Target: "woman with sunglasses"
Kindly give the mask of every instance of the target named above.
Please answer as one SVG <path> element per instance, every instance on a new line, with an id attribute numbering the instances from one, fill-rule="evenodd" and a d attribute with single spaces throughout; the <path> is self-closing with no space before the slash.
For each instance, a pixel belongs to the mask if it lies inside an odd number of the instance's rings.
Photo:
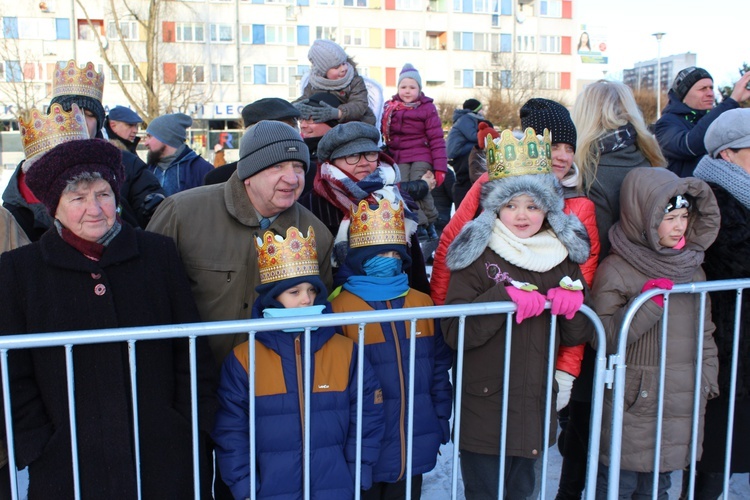
<path id="1" fill-rule="evenodd" d="M 357 206 L 361 200 L 367 200 L 372 205 L 377 205 L 383 198 L 393 203 L 404 202 L 407 240 L 410 244 L 407 249 L 412 261 L 411 267 L 405 270 L 409 277 L 410 286 L 425 293 L 429 293 L 429 282 L 427 278 L 423 255 L 416 234 L 418 223 L 416 212 L 417 208 L 410 199 L 405 200 L 400 189 L 400 176 L 398 168 L 394 168 L 394 161 L 379 149 L 380 134 L 376 127 L 360 122 L 351 122 L 338 125 L 327 132 L 319 142 L 317 152 L 319 165 L 311 192 L 299 199 L 299 203 L 306 207 L 324 223 L 335 236 L 334 253 L 334 286 L 342 284 L 346 279 L 347 271 L 341 269 L 349 248 L 348 235 L 350 207 Z M 414 181 L 425 184 L 429 181 Z"/>

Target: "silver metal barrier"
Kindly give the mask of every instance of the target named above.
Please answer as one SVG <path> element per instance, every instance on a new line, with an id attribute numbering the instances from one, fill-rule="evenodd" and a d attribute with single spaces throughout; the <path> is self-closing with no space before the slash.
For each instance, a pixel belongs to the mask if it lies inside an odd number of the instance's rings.
<path id="1" fill-rule="evenodd" d="M 622 436 L 626 375 L 626 362 L 627 336 L 631 324 L 640 308 L 656 295 L 664 295 L 664 309 L 662 313 L 660 336 L 659 381 L 654 463 L 652 498 L 657 498 L 659 466 L 661 453 L 662 427 L 664 404 L 667 335 L 669 307 L 669 296 L 675 294 L 700 294 L 700 307 L 698 324 L 696 325 L 697 345 L 696 374 L 694 386 L 692 416 L 689 491 L 689 499 L 693 500 L 695 487 L 695 474 L 699 426 L 700 394 L 703 346 L 703 323 L 706 312 L 706 294 L 711 292 L 736 290 L 736 308 L 734 322 L 734 335 L 732 355 L 732 371 L 730 381 L 730 394 L 735 394 L 739 345 L 742 291 L 750 287 L 750 279 L 736 279 L 675 285 L 672 290 L 654 289 L 644 292 L 635 298 L 623 316 L 622 322 L 619 328 L 617 349 L 616 353 L 609 356 L 610 371 L 614 371 L 613 384 L 613 411 L 611 423 L 610 464 L 608 473 L 607 498 L 613 500 L 618 498 L 622 444 Z M 730 463 L 734 417 L 734 398 L 729 398 L 729 405 L 727 437 L 727 448 L 725 452 L 724 492 L 729 492 Z M 595 481 L 586 484 L 595 485 Z"/>
<path id="2" fill-rule="evenodd" d="M 3 400 L 10 471 L 16 471 L 16 464 L 11 413 L 11 397 L 8 374 L 8 350 L 63 346 L 67 359 L 67 376 L 73 471 L 76 499 L 81 497 L 76 446 L 77 439 L 73 374 L 73 348 L 78 345 L 119 342 L 128 342 L 135 434 L 135 448 L 138 455 L 140 448 L 138 436 L 135 344 L 141 341 L 159 339 L 188 338 L 190 343 L 191 407 L 194 472 L 199 469 L 199 445 L 195 342 L 197 337 L 248 331 L 249 360 L 255 360 L 255 333 L 303 327 L 305 345 L 310 345 L 311 327 L 359 325 L 358 360 L 364 359 L 364 329 L 366 324 L 387 321 L 409 321 L 410 325 L 409 374 L 413 373 L 415 364 L 416 320 L 459 317 L 459 328 L 456 378 L 454 387 L 462 387 L 465 318 L 469 316 L 506 314 L 507 332 L 511 331 L 513 314 L 517 306 L 511 302 L 488 303 L 426 307 L 381 311 L 330 314 L 283 319 L 277 318 L 129 328 L 15 335 L 0 337 L 0 371 L 2 375 Z M 605 334 L 599 318 L 590 308 L 583 306 L 580 311 L 592 321 L 598 342 L 592 399 L 591 431 L 588 458 L 587 485 L 595 485 L 597 470 L 601 422 L 601 411 L 605 382 L 612 380 L 606 373 Z M 256 473 L 255 460 L 255 369 L 248 369 L 249 390 L 250 498 L 255 498 Z M 359 499 L 361 478 L 363 363 L 358 363 L 357 382 L 358 387 L 355 498 Z M 454 405 L 454 442 L 450 498 L 458 498 L 458 461 L 461 413 L 461 390 L 456 390 Z M 412 471 L 414 379 L 409 375 L 408 392 L 406 471 Z M 503 498 L 504 460 L 506 433 L 505 423 L 508 404 L 508 391 L 504 389 L 498 498 Z M 548 356 L 545 429 L 549 427 L 555 356 Z M 310 499 L 310 433 L 305 431 L 304 462 L 304 499 Z M 305 349 L 304 396 L 306 401 L 311 401 L 312 381 L 310 351 Z M 549 436 L 545 431 L 542 458 L 542 498 L 546 489 Z M 508 383 L 511 336 L 506 334 L 504 386 Z M 556 319 L 553 315 L 550 327 L 549 349 L 554 352 Z M 200 475 L 196 473 L 194 479 L 195 498 L 200 499 Z M 11 486 L 13 498 L 19 498 L 16 477 L 12 473 Z M 304 424 L 306 429 L 310 428 L 310 405 L 305 405 Z M 406 474 L 407 500 L 411 497 L 411 474 Z M 595 488 L 587 487 L 586 499 L 594 499 Z M 138 464 L 138 491 L 141 498 L 140 474 L 145 473 Z"/>

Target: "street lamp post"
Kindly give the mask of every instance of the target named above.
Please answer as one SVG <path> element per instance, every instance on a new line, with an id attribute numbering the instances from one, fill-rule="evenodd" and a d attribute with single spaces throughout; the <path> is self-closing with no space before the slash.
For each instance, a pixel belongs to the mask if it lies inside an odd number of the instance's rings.
<path id="1" fill-rule="evenodd" d="M 661 32 L 651 34 L 656 38 L 657 42 L 657 83 L 656 87 L 657 103 L 656 118 L 659 119 L 661 115 L 661 51 L 661 43 L 662 37 L 667 33 Z"/>

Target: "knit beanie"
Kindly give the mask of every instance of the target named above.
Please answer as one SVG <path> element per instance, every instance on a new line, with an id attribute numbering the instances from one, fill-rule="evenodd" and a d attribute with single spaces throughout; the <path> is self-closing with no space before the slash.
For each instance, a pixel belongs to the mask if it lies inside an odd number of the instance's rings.
<path id="1" fill-rule="evenodd" d="M 308 53 L 308 58 L 312 65 L 312 70 L 319 75 L 325 76 L 328 70 L 339 66 L 347 61 L 347 55 L 343 48 L 334 42 L 326 39 L 319 39 L 314 41 Z"/>
<path id="2" fill-rule="evenodd" d="M 26 183 L 33 193 L 46 207 L 50 215 L 54 217 L 61 196 L 69 180 L 83 173 L 99 173 L 103 179 L 109 183 L 114 193 L 117 204 L 119 207 L 120 185 L 124 178 L 124 170 L 122 165 L 120 149 L 103 139 L 86 139 L 65 142 L 56 146 L 36 160 L 26 174 Z"/>
<path id="3" fill-rule="evenodd" d="M 272 97 L 257 100 L 243 107 L 241 113 L 245 128 L 264 120 L 274 120 L 278 121 L 297 118 L 300 117 L 300 112 L 289 102 L 280 98 Z"/>
<path id="4" fill-rule="evenodd" d="M 317 155 L 320 161 L 326 161 L 333 160 L 350 155 L 367 152 L 380 151 L 378 144 L 380 137 L 380 132 L 374 126 L 361 122 L 355 121 L 342 124 L 332 129 L 325 134 L 318 145 Z"/>
<path id="5" fill-rule="evenodd" d="M 477 142 L 478 145 L 483 151 L 485 147 L 485 140 L 489 135 L 489 140 L 493 140 L 499 138 L 500 134 L 488 123 L 483 121 L 478 123 Z"/>
<path id="6" fill-rule="evenodd" d="M 422 82 L 421 77 L 419 73 L 412 64 L 406 63 L 403 67 L 401 71 L 398 79 L 397 86 L 399 86 L 401 82 L 404 78 L 410 78 L 416 81 L 420 89 L 422 88 Z"/>
<path id="7" fill-rule="evenodd" d="M 520 111 L 521 125 L 523 129 L 532 128 L 540 133 L 545 129 L 550 129 L 552 144 L 563 143 L 571 145 L 575 152 L 577 139 L 577 134 L 576 129 L 569 112 L 564 106 L 552 100 L 541 98 L 532 98 L 523 105 Z"/>
<path id="8" fill-rule="evenodd" d="M 97 135 L 103 126 L 105 117 L 105 111 L 101 102 L 91 97 L 82 95 L 59 95 L 51 99 L 50 105 L 57 103 L 61 104 L 65 112 L 70 112 L 72 104 L 76 104 L 83 110 L 87 110 L 91 112 L 96 116 L 97 124 Z"/>
<path id="9" fill-rule="evenodd" d="M 713 80 L 712 76 L 705 69 L 693 66 L 685 68 L 678 73 L 672 85 L 671 89 L 680 101 L 683 101 L 685 97 L 692 87 L 700 80 L 706 78 Z"/>
<path id="10" fill-rule="evenodd" d="M 185 143 L 187 128 L 191 127 L 193 121 L 191 117 L 182 113 L 174 113 L 160 116 L 151 121 L 147 128 L 146 133 L 154 137 L 161 142 L 174 148 L 178 148 Z"/>
<path id="11" fill-rule="evenodd" d="M 290 126 L 282 122 L 276 121 L 264 120 L 248 128 L 244 133 L 240 142 L 240 156 L 237 166 L 237 172 L 240 179 L 244 180 L 278 163 L 297 160 L 303 163 L 306 171 L 309 165 L 309 149 L 298 132 Z"/>
<path id="12" fill-rule="evenodd" d="M 471 111 L 475 113 L 481 110 L 482 106 L 481 102 L 476 99 L 472 98 L 471 98 L 463 102 L 463 109 L 466 109 Z"/>

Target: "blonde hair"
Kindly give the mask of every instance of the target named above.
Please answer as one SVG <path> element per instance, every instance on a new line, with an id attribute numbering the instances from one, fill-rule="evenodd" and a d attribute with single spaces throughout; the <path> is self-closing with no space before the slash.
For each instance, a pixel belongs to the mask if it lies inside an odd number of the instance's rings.
<path id="1" fill-rule="evenodd" d="M 666 161 L 654 136 L 648 129 L 630 88 L 621 82 L 599 80 L 586 86 L 577 98 L 573 109 L 572 118 L 577 130 L 577 147 L 575 155 L 575 161 L 581 172 L 578 188 L 589 190 L 596 176 L 600 155 L 596 141 L 603 135 L 629 123 L 633 126 L 637 134 L 635 144 L 652 166 L 666 166 Z"/>

